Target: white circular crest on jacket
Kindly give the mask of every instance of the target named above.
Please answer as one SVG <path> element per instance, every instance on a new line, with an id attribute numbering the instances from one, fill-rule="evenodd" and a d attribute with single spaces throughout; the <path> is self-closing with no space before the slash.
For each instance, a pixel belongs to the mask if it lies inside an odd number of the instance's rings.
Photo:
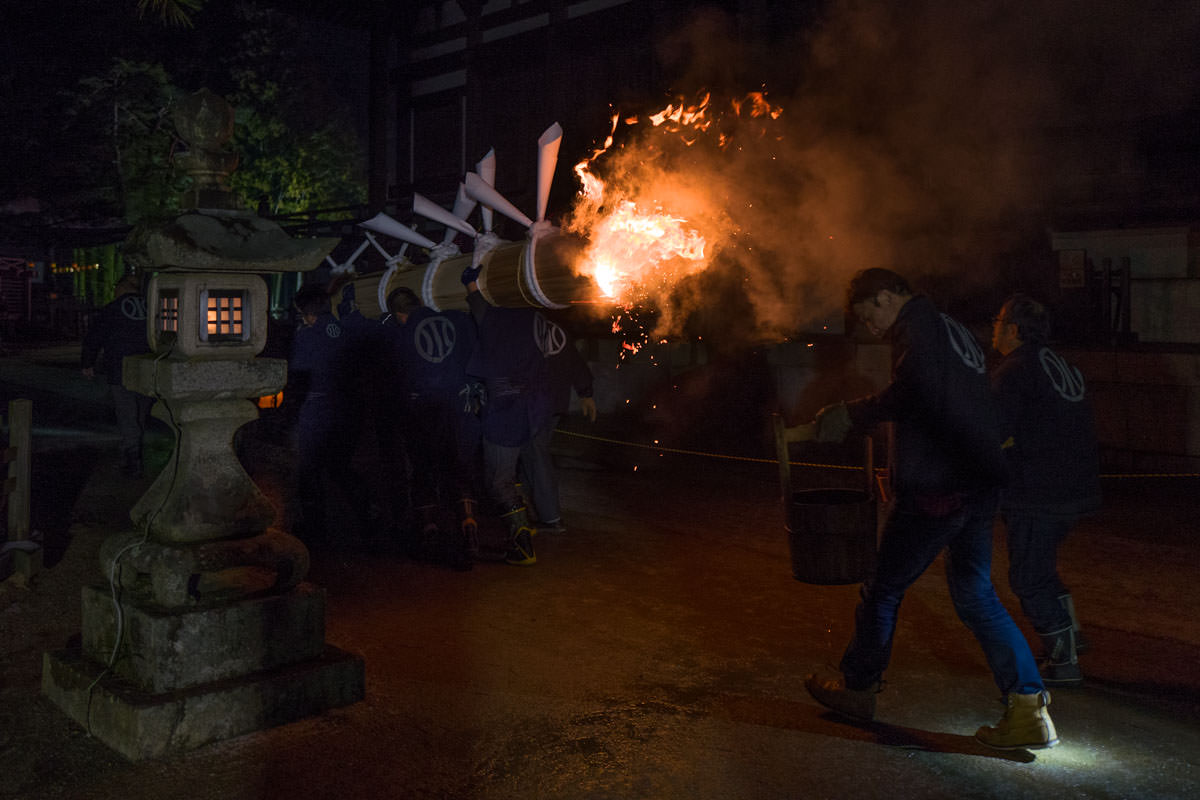
<path id="1" fill-rule="evenodd" d="M 325 331 L 327 337 L 333 339 L 339 338 L 342 333 L 342 328 L 337 322 L 331 322 L 327 324 Z"/>
<path id="2" fill-rule="evenodd" d="M 985 356 L 976 339 L 967 328 L 957 321 L 943 313 L 941 316 L 947 332 L 951 346 L 966 366 L 980 374 L 984 373 L 986 366 Z"/>
<path id="3" fill-rule="evenodd" d="M 131 320 L 140 320 L 145 321 L 147 313 L 144 299 L 139 296 L 133 295 L 126 295 L 122 297 L 120 309 L 123 316 Z"/>
<path id="4" fill-rule="evenodd" d="M 442 316 L 430 316 L 421 320 L 413 334 L 413 343 L 417 353 L 424 360 L 430 363 L 440 363 L 451 355 L 454 349 L 457 333 L 452 321 Z"/>
<path id="5" fill-rule="evenodd" d="M 1043 369 L 1055 391 L 1065 400 L 1069 402 L 1079 402 L 1083 400 L 1086 393 L 1085 382 L 1080 371 L 1071 365 L 1059 355 L 1048 348 L 1044 346 L 1039 352 L 1039 359 Z"/>
<path id="6" fill-rule="evenodd" d="M 534 334 L 535 340 L 544 357 L 550 357 L 556 355 L 562 351 L 566 345 L 567 339 L 566 332 L 559 326 L 539 313 L 534 316 Z"/>

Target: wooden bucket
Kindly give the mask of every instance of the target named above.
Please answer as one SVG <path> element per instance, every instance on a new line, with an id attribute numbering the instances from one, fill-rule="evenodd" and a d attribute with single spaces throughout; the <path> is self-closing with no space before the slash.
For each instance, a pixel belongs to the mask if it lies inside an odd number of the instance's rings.
<path id="1" fill-rule="evenodd" d="M 873 573 L 876 564 L 878 519 L 876 498 L 870 492 L 856 489 L 834 488 L 802 490 L 792 493 L 786 524 L 794 578 L 812 584 L 829 585 L 861 583 Z"/>

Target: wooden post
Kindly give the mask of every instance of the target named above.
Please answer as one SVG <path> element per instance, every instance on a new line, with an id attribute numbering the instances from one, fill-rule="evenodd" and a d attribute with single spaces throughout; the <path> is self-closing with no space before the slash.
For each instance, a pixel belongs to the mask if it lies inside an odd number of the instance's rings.
<path id="1" fill-rule="evenodd" d="M 4 489 L 7 501 L 7 538 L 9 542 L 27 542 L 30 537 L 31 444 L 32 416 L 32 401 L 28 399 L 16 399 L 9 402 L 9 446 L 4 453 L 8 468 Z M 13 549 L 12 554 L 15 571 L 26 582 L 41 568 L 42 552 L 40 546 L 32 549 Z"/>

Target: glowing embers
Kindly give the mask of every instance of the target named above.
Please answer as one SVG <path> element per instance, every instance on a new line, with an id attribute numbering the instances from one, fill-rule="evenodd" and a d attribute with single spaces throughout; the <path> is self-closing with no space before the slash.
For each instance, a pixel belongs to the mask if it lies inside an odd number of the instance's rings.
<path id="1" fill-rule="evenodd" d="M 207 342 L 240 342 L 248 339 L 248 328 L 244 323 L 244 309 L 248 309 L 246 298 L 247 292 L 243 290 L 203 290 L 200 294 L 200 301 L 206 317 L 206 325 L 200 329 L 200 340 Z"/>

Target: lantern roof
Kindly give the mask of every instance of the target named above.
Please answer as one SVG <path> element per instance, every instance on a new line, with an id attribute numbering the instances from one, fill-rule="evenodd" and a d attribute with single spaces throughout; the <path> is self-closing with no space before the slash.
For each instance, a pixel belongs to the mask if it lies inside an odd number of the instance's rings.
<path id="1" fill-rule="evenodd" d="M 126 240 L 123 252 L 126 262 L 139 269 L 162 271 L 244 272 L 263 273 L 313 270 L 318 266 L 341 240 L 337 238 L 295 239 L 274 222 L 260 217 L 253 212 L 215 209 L 193 209 L 173 218 L 137 226 Z"/>

